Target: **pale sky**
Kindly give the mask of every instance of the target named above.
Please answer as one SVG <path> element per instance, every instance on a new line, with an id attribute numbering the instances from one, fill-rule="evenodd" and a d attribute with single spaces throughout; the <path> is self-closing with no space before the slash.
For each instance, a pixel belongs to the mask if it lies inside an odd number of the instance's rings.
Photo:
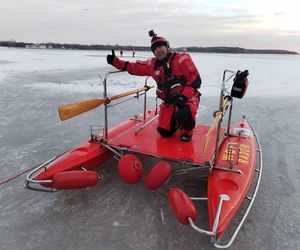
<path id="1" fill-rule="evenodd" d="M 176 1 L 160 0 L 112 0 L 108 1 L 100 0 L 51 0 L 47 1 L 39 0 L 0 0 L 0 41 L 13 39 L 18 41 L 33 42 L 52 42 L 65 43 L 127 45 L 149 46 L 151 42 L 147 32 L 152 28 L 158 35 L 163 36 L 169 40 L 171 47 L 190 46 L 234 46 L 252 49 L 285 49 L 300 52 L 300 0 L 294 0 L 209 0 L 180 0 Z"/>

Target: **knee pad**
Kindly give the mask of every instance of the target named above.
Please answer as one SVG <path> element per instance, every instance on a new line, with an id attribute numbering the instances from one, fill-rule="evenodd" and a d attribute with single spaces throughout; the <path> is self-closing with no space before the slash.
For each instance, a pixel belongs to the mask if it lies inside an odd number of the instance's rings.
<path id="1" fill-rule="evenodd" d="M 185 105 L 185 106 L 179 108 L 176 113 L 175 115 L 176 121 L 177 119 L 178 123 L 183 129 L 188 130 L 192 130 L 195 126 L 195 121 L 192 115 L 191 110 L 189 106 Z"/>

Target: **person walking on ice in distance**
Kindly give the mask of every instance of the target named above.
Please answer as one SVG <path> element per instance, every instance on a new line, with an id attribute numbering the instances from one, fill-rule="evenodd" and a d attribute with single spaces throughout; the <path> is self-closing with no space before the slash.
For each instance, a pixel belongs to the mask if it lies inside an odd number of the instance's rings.
<path id="1" fill-rule="evenodd" d="M 160 111 L 157 130 L 162 137 L 170 137 L 180 128 L 180 140 L 186 142 L 192 140 L 193 131 L 196 122 L 195 118 L 199 104 L 201 94 L 198 90 L 201 85 L 201 80 L 200 75 L 190 55 L 186 53 L 176 53 L 170 51 L 169 43 L 165 38 L 157 36 L 152 29 L 149 33 L 151 40 L 151 49 L 155 57 L 143 62 L 139 60 L 135 62 L 124 61 L 115 56 L 114 49 L 111 55 L 107 55 L 107 62 L 116 68 L 125 71 L 133 75 L 142 76 L 150 76 L 156 81 L 157 85 L 156 95 L 164 101 L 160 105 Z"/>

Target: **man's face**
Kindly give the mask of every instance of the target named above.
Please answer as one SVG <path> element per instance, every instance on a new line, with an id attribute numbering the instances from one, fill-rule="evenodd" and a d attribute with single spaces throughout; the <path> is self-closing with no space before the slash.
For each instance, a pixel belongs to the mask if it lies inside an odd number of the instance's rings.
<path id="1" fill-rule="evenodd" d="M 167 56 L 168 50 L 167 52 L 167 47 L 163 45 L 159 45 L 161 46 L 157 46 L 154 51 L 154 56 L 155 54 L 156 59 L 160 61 L 166 58 Z"/>

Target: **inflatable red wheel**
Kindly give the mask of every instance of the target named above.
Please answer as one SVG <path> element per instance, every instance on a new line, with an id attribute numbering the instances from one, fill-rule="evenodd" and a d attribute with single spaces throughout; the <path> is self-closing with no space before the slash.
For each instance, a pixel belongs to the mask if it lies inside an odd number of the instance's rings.
<path id="1" fill-rule="evenodd" d="M 193 221 L 195 221 L 197 217 L 197 212 L 193 202 L 192 201 L 181 189 L 177 188 L 171 188 L 168 193 L 168 200 L 171 207 L 177 219 L 180 223 L 185 225 L 189 224 L 188 218 L 190 217 Z"/>
<path id="2" fill-rule="evenodd" d="M 141 162 L 135 155 L 131 154 L 127 154 L 123 156 L 122 156 L 118 163 L 118 172 L 120 176 L 123 181 L 130 184 L 134 184 L 140 181 L 142 177 L 143 173 L 143 167 Z"/>
<path id="3" fill-rule="evenodd" d="M 71 171 L 56 173 L 53 178 L 53 187 L 60 190 L 67 189 L 74 189 L 85 188 L 93 186 L 97 184 L 99 180 L 99 176 L 97 173 L 92 171 L 88 171 L 74 170 L 75 171 Z"/>
<path id="4" fill-rule="evenodd" d="M 145 185 L 150 189 L 155 190 L 157 189 L 167 181 L 171 174 L 171 167 L 169 163 L 165 161 L 161 161 L 157 163 L 148 173 L 145 180 Z"/>

